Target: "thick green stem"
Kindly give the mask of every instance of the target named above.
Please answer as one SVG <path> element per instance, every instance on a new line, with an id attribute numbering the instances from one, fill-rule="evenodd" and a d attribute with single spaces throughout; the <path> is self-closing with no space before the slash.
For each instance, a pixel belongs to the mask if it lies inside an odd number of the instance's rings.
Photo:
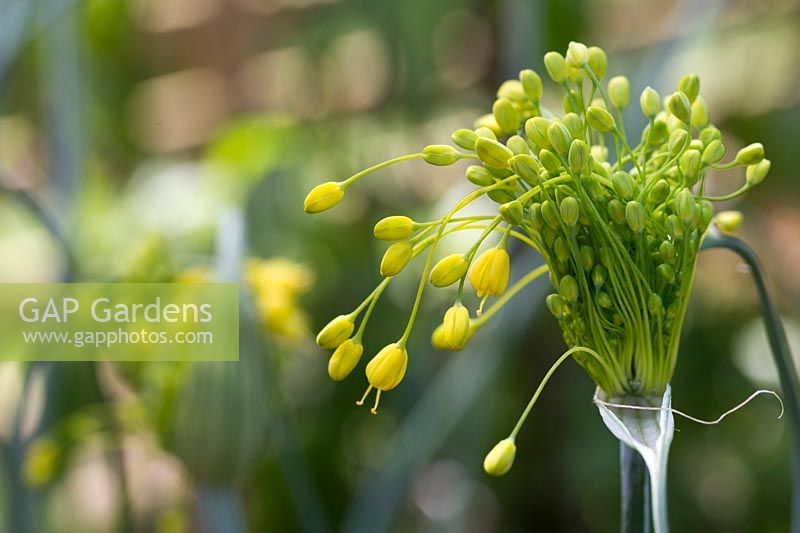
<path id="1" fill-rule="evenodd" d="M 791 521 L 791 533 L 800 533 L 800 384 L 788 342 L 780 317 L 778 309 L 767 288 L 765 273 L 754 251 L 740 239 L 730 236 L 715 234 L 709 234 L 703 242 L 702 249 L 719 248 L 726 248 L 738 254 L 749 267 L 758 293 L 766 330 L 775 365 L 778 371 L 784 402 L 792 436 L 790 446 L 792 472 Z"/>

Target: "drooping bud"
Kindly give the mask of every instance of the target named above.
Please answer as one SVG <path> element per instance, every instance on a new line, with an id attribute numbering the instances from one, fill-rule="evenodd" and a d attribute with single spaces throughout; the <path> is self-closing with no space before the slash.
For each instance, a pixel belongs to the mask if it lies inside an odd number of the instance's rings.
<path id="1" fill-rule="evenodd" d="M 668 147 L 670 157 L 676 157 L 683 150 L 689 140 L 689 133 L 683 129 L 676 129 L 670 134 Z"/>
<path id="2" fill-rule="evenodd" d="M 708 108 L 704 99 L 699 95 L 692 104 L 691 125 L 699 129 L 707 126 L 709 122 Z"/>
<path id="3" fill-rule="evenodd" d="M 648 195 L 648 201 L 654 204 L 659 204 L 665 200 L 669 194 L 670 190 L 670 187 L 667 181 L 663 179 L 659 179 L 653 186 Z"/>
<path id="4" fill-rule="evenodd" d="M 683 153 L 679 160 L 679 168 L 684 175 L 688 177 L 696 177 L 700 170 L 702 159 L 700 152 L 694 149 L 690 149 Z"/>
<path id="5" fill-rule="evenodd" d="M 334 349 L 339 346 L 352 335 L 355 325 L 353 319 L 350 315 L 339 315 L 329 322 L 326 326 L 321 329 L 316 338 L 317 345 L 325 349 Z"/>
<path id="6" fill-rule="evenodd" d="M 452 132 L 451 138 L 456 145 L 466 150 L 474 151 L 476 141 L 479 135 L 473 130 L 462 128 Z"/>
<path id="7" fill-rule="evenodd" d="M 486 295 L 498 296 L 504 292 L 508 281 L 510 266 L 510 259 L 508 254 L 505 249 L 495 247 L 485 251 L 474 263 L 469 273 L 469 279 L 471 283 L 476 290 L 478 297 L 482 297 Z"/>
<path id="8" fill-rule="evenodd" d="M 527 98 L 534 101 L 540 99 L 543 93 L 543 89 L 541 79 L 535 71 L 528 69 L 521 71 L 519 77 L 523 87 L 523 89 Z"/>
<path id="9" fill-rule="evenodd" d="M 686 94 L 680 91 L 677 91 L 670 96 L 668 100 L 667 106 L 670 112 L 677 118 L 686 124 L 690 124 L 691 120 L 691 104 Z"/>
<path id="10" fill-rule="evenodd" d="M 569 163 L 572 170 L 575 174 L 580 175 L 582 174 L 584 169 L 587 168 L 590 158 L 589 146 L 582 139 L 576 139 L 571 142 L 569 153 Z"/>
<path id="11" fill-rule="evenodd" d="M 715 140 L 721 140 L 721 134 L 720 130 L 713 126 L 708 126 L 703 129 L 700 133 L 699 138 L 702 143 L 706 146 Z"/>
<path id="12" fill-rule="evenodd" d="M 640 106 L 644 115 L 649 118 L 653 118 L 662 110 L 662 102 L 661 97 L 658 92 L 649 86 L 645 88 L 640 97 Z"/>
<path id="13" fill-rule="evenodd" d="M 503 204 L 498 209 L 499 213 L 507 223 L 518 227 L 522 222 L 524 215 L 522 203 L 518 200 L 514 200 Z"/>
<path id="14" fill-rule="evenodd" d="M 760 143 L 753 143 L 739 150 L 736 157 L 736 163 L 743 165 L 753 165 L 759 163 L 764 157 L 764 146 Z"/>
<path id="15" fill-rule="evenodd" d="M 460 155 L 452 146 L 446 145 L 427 145 L 422 152 L 424 161 L 432 165 L 439 166 L 448 166 L 456 162 L 460 159 Z"/>
<path id="16" fill-rule="evenodd" d="M 562 166 L 561 162 L 557 156 L 549 150 L 544 149 L 539 152 L 539 159 L 546 170 L 554 174 L 558 174 L 561 170 Z"/>
<path id="17" fill-rule="evenodd" d="M 344 195 L 344 189 L 339 182 L 326 182 L 315 187 L 309 192 L 304 201 L 303 209 L 306 213 L 311 214 L 322 212 L 334 206 L 340 202 Z"/>
<path id="18" fill-rule="evenodd" d="M 444 332 L 444 327 L 442 323 L 434 329 L 431 338 L 431 342 L 433 347 L 438 350 L 445 351 L 449 349 L 445 339 Z"/>
<path id="19" fill-rule="evenodd" d="M 566 57 L 566 64 L 574 68 L 581 68 L 583 64 L 588 62 L 589 56 L 588 48 L 584 44 L 579 42 L 571 41 L 568 46 Z"/>
<path id="20" fill-rule="evenodd" d="M 495 183 L 496 179 L 483 165 L 472 165 L 467 168 L 465 175 L 470 182 L 481 187 L 489 186 Z"/>
<path id="21" fill-rule="evenodd" d="M 623 200 L 632 200 L 634 193 L 634 185 L 633 181 L 627 173 L 623 171 L 618 171 L 613 173 L 612 178 L 612 184 L 614 189 Z"/>
<path id="22" fill-rule="evenodd" d="M 494 476 L 501 476 L 507 473 L 513 465 L 516 451 L 516 447 L 513 439 L 507 438 L 498 442 L 486 456 L 484 460 L 484 469 L 487 474 Z"/>
<path id="23" fill-rule="evenodd" d="M 558 209 L 555 204 L 552 200 L 547 200 L 541 204 L 541 210 L 542 216 L 546 224 L 553 229 L 560 229 L 560 223 Z"/>
<path id="24" fill-rule="evenodd" d="M 495 140 L 484 138 L 478 138 L 475 147 L 478 157 L 485 163 L 490 166 L 498 168 L 507 168 L 509 159 L 514 155 L 512 151 L 504 145 Z"/>
<path id="25" fill-rule="evenodd" d="M 723 233 L 730 234 L 736 233 L 741 224 L 743 217 L 742 213 L 738 211 L 723 211 L 714 216 L 714 223 Z"/>
<path id="26" fill-rule="evenodd" d="M 685 94 L 690 102 L 694 102 L 699 95 L 700 85 L 699 77 L 695 74 L 687 74 L 678 82 L 678 90 Z"/>
<path id="27" fill-rule="evenodd" d="M 684 188 L 678 192 L 675 198 L 675 211 L 678 217 L 686 223 L 690 222 L 694 217 L 695 201 L 692 193 L 688 188 Z"/>
<path id="28" fill-rule="evenodd" d="M 548 133 L 548 138 L 552 146 L 561 154 L 566 155 L 569 150 L 571 139 L 571 134 L 565 125 L 560 121 L 554 121 L 549 125 L 547 135 Z"/>
<path id="29" fill-rule="evenodd" d="M 612 105 L 620 109 L 625 108 L 628 104 L 630 96 L 630 85 L 628 79 L 624 76 L 615 76 L 608 81 L 608 95 Z"/>
<path id="30" fill-rule="evenodd" d="M 588 62 L 590 68 L 598 79 L 602 79 L 606 73 L 607 65 L 607 56 L 601 47 L 593 46 L 588 49 L 589 58 Z"/>
<path id="31" fill-rule="evenodd" d="M 570 275 L 566 275 L 561 278 L 558 289 L 560 295 L 568 301 L 573 303 L 577 301 L 579 297 L 579 289 L 578 284 L 574 277 Z"/>
<path id="32" fill-rule="evenodd" d="M 748 186 L 755 186 L 763 181 L 770 169 L 772 163 L 767 159 L 763 159 L 755 165 L 748 165 L 746 172 L 746 178 Z"/>
<path id="33" fill-rule="evenodd" d="M 503 132 L 508 133 L 517 131 L 519 124 L 519 118 L 518 114 L 510 100 L 506 98 L 500 98 L 494 102 L 493 109 L 493 114 L 498 125 Z"/>
<path id="34" fill-rule="evenodd" d="M 387 391 L 396 387 L 402 380 L 405 374 L 407 368 L 408 356 L 405 348 L 396 343 L 393 343 L 386 346 L 382 349 L 371 359 L 366 368 L 366 376 L 371 386 L 382 391 Z"/>
<path id="35" fill-rule="evenodd" d="M 704 229 L 710 224 L 713 218 L 714 214 L 714 209 L 713 204 L 709 201 L 705 199 L 702 199 L 698 201 L 697 205 L 699 209 L 699 220 L 700 222 L 699 226 Z"/>
<path id="36" fill-rule="evenodd" d="M 387 249 L 382 259 L 380 266 L 380 275 L 386 277 L 391 277 L 400 273 L 411 260 L 413 253 L 413 245 L 408 241 L 401 241 L 393 244 Z"/>
<path id="37" fill-rule="evenodd" d="M 549 125 L 549 121 L 542 117 L 534 117 L 527 120 L 525 126 L 525 132 L 528 138 L 541 148 L 546 148 L 550 146 L 549 140 L 547 136 L 547 133 Z"/>
<path id="38" fill-rule="evenodd" d="M 462 254 L 451 254 L 438 261 L 431 271 L 430 277 L 430 281 L 432 285 L 439 288 L 449 286 L 461 279 L 466 274 L 469 264 Z"/>
<path id="39" fill-rule="evenodd" d="M 702 164 L 709 165 L 715 164 L 723 158 L 726 152 L 726 149 L 723 143 L 719 140 L 714 140 L 707 145 L 703 151 L 702 156 Z"/>
<path id="40" fill-rule="evenodd" d="M 513 157 L 508 161 L 511 167 L 518 176 L 526 182 L 530 184 L 536 184 L 539 180 L 539 173 L 542 167 L 538 161 L 530 155 L 524 154 L 520 154 Z"/>
<path id="41" fill-rule="evenodd" d="M 590 127 L 600 132 L 611 132 L 615 127 L 615 121 L 608 111 L 598 107 L 590 106 L 586 112 L 586 120 Z"/>
<path id="42" fill-rule="evenodd" d="M 391 216 L 381 219 L 374 227 L 374 236 L 379 239 L 391 241 L 395 240 L 404 239 L 408 237 L 414 233 L 415 224 L 413 220 L 406 216 Z"/>
<path id="43" fill-rule="evenodd" d="M 460 304 L 456 304 L 448 309 L 445 314 L 442 325 L 443 344 L 452 350 L 460 351 L 465 346 L 471 335 L 470 328 L 471 330 L 469 312 L 466 307 Z"/>
<path id="44" fill-rule="evenodd" d="M 560 204 L 559 210 L 564 223 L 573 228 L 578 222 L 580 215 L 579 203 L 575 197 L 570 196 L 563 199 Z"/>
<path id="45" fill-rule="evenodd" d="M 335 381 L 341 381 L 347 377 L 359 361 L 363 353 L 363 345 L 359 342 L 352 339 L 347 339 L 336 348 L 329 360 L 328 367 L 329 376 Z"/>
<path id="46" fill-rule="evenodd" d="M 646 215 L 644 207 L 640 202 L 634 200 L 627 203 L 625 210 L 625 218 L 632 231 L 639 233 L 644 231 Z"/>
<path id="47" fill-rule="evenodd" d="M 568 73 L 567 70 L 567 65 L 564 57 L 559 52 L 552 51 L 545 54 L 544 61 L 546 69 L 549 75 L 554 82 L 559 84 L 564 82 L 567 78 Z"/>

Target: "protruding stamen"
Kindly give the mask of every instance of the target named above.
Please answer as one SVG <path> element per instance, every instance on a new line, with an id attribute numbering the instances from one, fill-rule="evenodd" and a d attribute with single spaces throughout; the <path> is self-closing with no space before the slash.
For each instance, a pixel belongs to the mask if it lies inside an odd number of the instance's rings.
<path id="1" fill-rule="evenodd" d="M 481 317 L 482 315 L 484 306 L 489 297 L 489 293 L 482 298 L 480 305 L 476 313 L 477 317 Z"/>
<path id="2" fill-rule="evenodd" d="M 372 385 L 369 385 L 366 390 L 364 394 L 360 400 L 356 401 L 356 405 L 360 406 L 363 405 L 366 398 L 371 391 L 373 387 Z"/>
<path id="3" fill-rule="evenodd" d="M 370 411 L 373 415 L 377 415 L 377 410 L 380 400 L 382 390 L 378 389 L 376 395 L 376 399 L 373 408 L 372 407 Z"/>

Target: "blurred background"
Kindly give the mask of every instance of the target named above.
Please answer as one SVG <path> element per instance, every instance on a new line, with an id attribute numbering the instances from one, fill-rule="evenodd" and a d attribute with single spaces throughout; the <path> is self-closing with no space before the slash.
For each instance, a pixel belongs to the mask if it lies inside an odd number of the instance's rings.
<path id="1" fill-rule="evenodd" d="M 333 316 L 352 309 L 378 283 L 377 265 L 385 247 L 371 238 L 371 225 L 385 215 L 403 213 L 426 221 L 466 190 L 463 165 L 435 169 L 418 162 L 392 167 L 350 189 L 342 207 L 312 218 L 302 213 L 302 198 L 312 186 L 429 144 L 449 142 L 449 133 L 490 110 L 497 85 L 527 67 L 544 74 L 542 55 L 575 39 L 607 50 L 610 75 L 628 75 L 634 96 L 626 123 L 631 132 L 643 126 L 636 99 L 646 84 L 667 95 L 685 72 L 697 72 L 713 123 L 722 129 L 730 155 L 749 142 L 762 141 L 773 164 L 770 177 L 747 197 L 728 206 L 745 212 L 742 236 L 761 254 L 798 354 L 800 302 L 800 183 L 795 171 L 800 165 L 800 1 L 794 0 L 507 0 L 378 2 L 365 0 L 2 0 L 0 8 L 0 276 L 3 282 L 240 279 L 247 289 L 239 364 L 0 363 L 0 532 L 219 532 L 262 531 L 426 532 L 615 531 L 619 522 L 618 446 L 591 405 L 594 384 L 576 364 L 565 365 L 555 376 L 518 439 L 517 463 L 506 477 L 491 480 L 482 470 L 483 455 L 512 427 L 542 375 L 564 348 L 556 323 L 543 308 L 546 280 L 529 288 L 462 353 L 435 353 L 428 340 L 453 294 L 430 293 L 409 348 L 411 360 L 405 382 L 383 400 L 379 417 L 353 406 L 366 384 L 360 367 L 341 385 L 328 380 L 327 354 L 313 344 L 313 333 Z M 759 400 L 718 426 L 700 426 L 678 419 L 670 466 L 670 512 L 674 531 L 786 532 L 789 515 L 788 433 L 772 402 Z M 675 408 L 712 419 L 760 387 L 778 387 L 751 281 L 732 253 L 713 251 L 702 254 L 673 386 Z M 380 304 L 364 339 L 367 356 L 395 337 L 408 312 L 416 278 L 400 277 Z M 714 192 L 734 191 L 743 179 L 735 170 L 712 179 Z M 517 252 L 512 277 L 529 270 L 537 259 Z"/>

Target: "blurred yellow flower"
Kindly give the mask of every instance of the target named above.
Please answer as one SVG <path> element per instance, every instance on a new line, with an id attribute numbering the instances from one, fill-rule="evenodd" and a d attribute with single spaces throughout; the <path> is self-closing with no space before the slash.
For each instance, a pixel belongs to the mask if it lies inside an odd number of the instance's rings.
<path id="1" fill-rule="evenodd" d="M 23 476 L 26 483 L 32 487 L 40 487 L 45 485 L 53 479 L 58 463 L 60 455 L 59 446 L 51 439 L 43 437 L 32 442 L 27 451 L 23 465 Z"/>
<path id="2" fill-rule="evenodd" d="M 252 289 L 255 297 L 257 311 L 263 326 L 283 341 L 296 342 L 307 338 L 310 334 L 308 317 L 298 303 L 299 296 L 308 290 L 312 285 L 314 276 L 310 269 L 303 265 L 284 258 L 275 258 L 264 260 L 251 259 L 247 264 L 245 270 L 245 279 Z"/>

